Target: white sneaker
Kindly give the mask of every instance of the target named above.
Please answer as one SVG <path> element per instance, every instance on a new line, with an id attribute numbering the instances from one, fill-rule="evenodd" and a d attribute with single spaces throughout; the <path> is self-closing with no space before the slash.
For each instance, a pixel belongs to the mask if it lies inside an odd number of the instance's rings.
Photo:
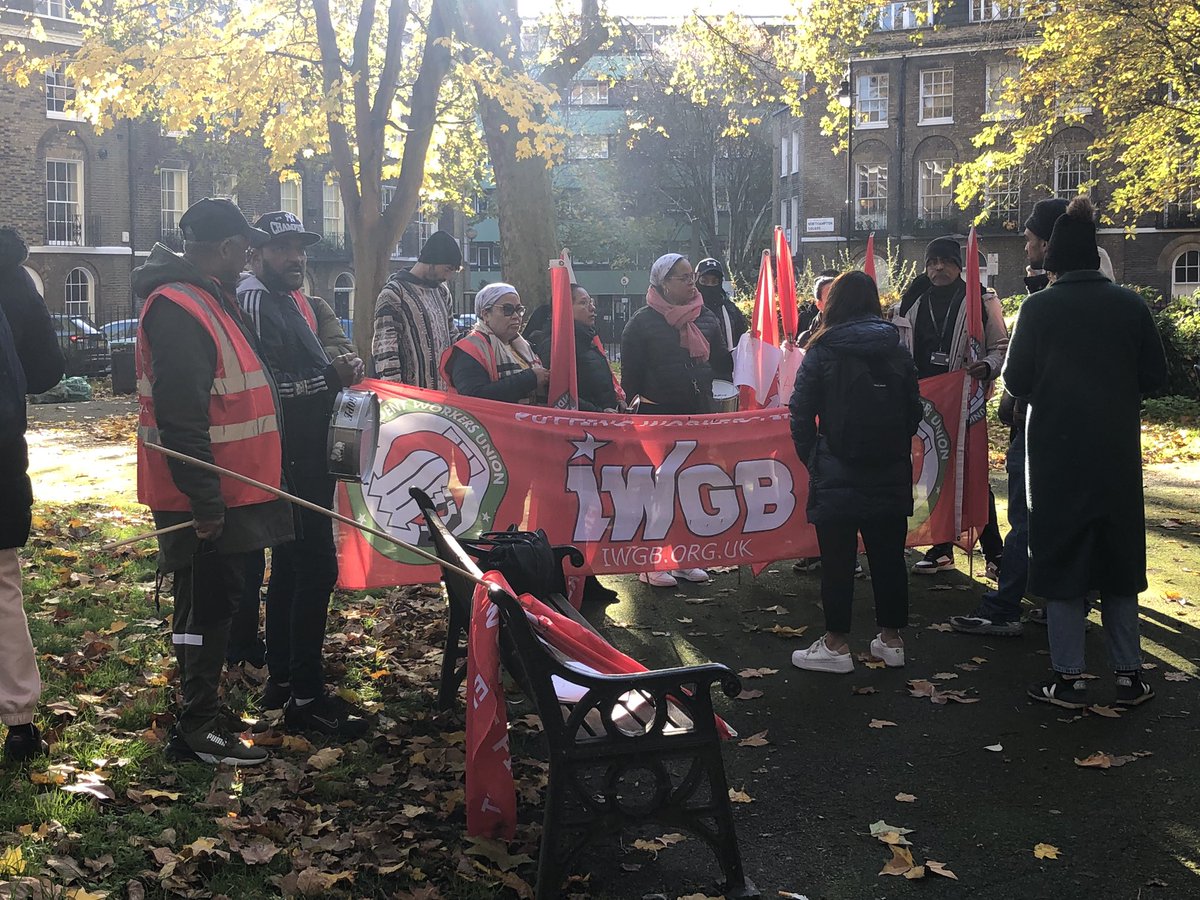
<path id="1" fill-rule="evenodd" d="M 640 582 L 649 584 L 656 587 L 675 587 L 678 583 L 675 577 L 669 572 L 653 572 L 649 573 L 641 573 L 637 576 Z"/>
<path id="2" fill-rule="evenodd" d="M 710 579 L 709 574 L 705 568 L 689 568 L 687 569 L 673 570 L 670 574 L 677 579 L 682 579 L 694 583 L 707 583 Z"/>
<path id="3" fill-rule="evenodd" d="M 905 654 L 903 646 L 899 647 L 890 647 L 883 643 L 881 633 L 870 643 L 870 653 L 874 658 L 882 660 L 889 667 L 903 667 L 905 663 Z"/>
<path id="4" fill-rule="evenodd" d="M 830 650 L 822 637 L 805 650 L 798 650 L 793 652 L 791 660 L 795 667 L 806 670 L 836 673 L 852 673 L 854 669 L 853 658 L 849 652 L 835 653 Z"/>

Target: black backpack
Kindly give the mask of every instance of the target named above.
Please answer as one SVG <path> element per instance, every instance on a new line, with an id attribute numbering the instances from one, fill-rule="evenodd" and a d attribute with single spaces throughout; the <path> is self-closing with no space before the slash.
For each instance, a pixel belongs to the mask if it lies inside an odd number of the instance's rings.
<path id="1" fill-rule="evenodd" d="M 517 594 L 528 593 L 544 601 L 551 594 L 565 594 L 566 590 L 562 569 L 543 529 L 534 532 L 511 529 L 503 532 L 488 532 L 481 535 L 479 540 L 463 542 L 477 559 L 483 571 L 494 569 L 500 572 Z"/>
<path id="2" fill-rule="evenodd" d="M 869 357 L 839 353 L 834 368 L 833 377 L 828 383 L 820 424 L 821 432 L 834 456 L 851 461 L 882 462 L 904 457 L 910 453 L 912 432 L 908 419 L 910 405 L 907 369 L 902 354 Z"/>

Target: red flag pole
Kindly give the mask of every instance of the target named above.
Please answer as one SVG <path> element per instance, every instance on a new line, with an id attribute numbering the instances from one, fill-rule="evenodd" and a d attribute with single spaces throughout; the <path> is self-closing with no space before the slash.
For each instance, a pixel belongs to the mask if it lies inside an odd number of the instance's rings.
<path id="1" fill-rule="evenodd" d="M 567 410 L 579 409 L 578 396 L 574 326 L 569 270 L 567 263 L 561 260 L 551 261 L 550 273 L 552 296 L 551 360 L 548 399 L 548 405 L 553 408 Z"/>
<path id="2" fill-rule="evenodd" d="M 784 230 L 780 225 L 774 228 L 774 243 L 776 270 L 776 285 L 780 316 L 782 324 L 783 337 L 788 340 L 794 340 L 798 332 L 798 311 L 796 297 L 794 268 L 790 249 Z"/>
<path id="3" fill-rule="evenodd" d="M 872 280 L 878 282 L 876 275 L 874 246 L 875 240 L 875 233 L 871 232 L 868 237 L 864 262 L 863 271 L 870 276 Z"/>

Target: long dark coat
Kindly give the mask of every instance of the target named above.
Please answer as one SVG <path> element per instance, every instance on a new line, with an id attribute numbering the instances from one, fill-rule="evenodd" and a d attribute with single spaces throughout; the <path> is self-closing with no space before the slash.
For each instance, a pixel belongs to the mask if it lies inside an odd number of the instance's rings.
<path id="1" fill-rule="evenodd" d="M 1003 372 L 1007 391 L 1030 402 L 1025 429 L 1030 561 L 1028 589 L 1033 596 L 1067 600 L 1097 590 L 1116 596 L 1135 595 L 1147 588 L 1140 434 L 1141 396 L 1165 382 L 1166 364 L 1162 345 L 1149 309 L 1137 294 L 1114 284 L 1098 271 L 1077 271 L 1064 274 L 1055 284 L 1026 298 L 1021 308 Z"/>

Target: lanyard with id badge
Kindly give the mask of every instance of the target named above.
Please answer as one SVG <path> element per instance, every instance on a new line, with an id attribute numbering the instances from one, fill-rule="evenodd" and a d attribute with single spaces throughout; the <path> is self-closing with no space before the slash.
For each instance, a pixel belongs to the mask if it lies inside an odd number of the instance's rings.
<path id="1" fill-rule="evenodd" d="M 945 372 L 950 370 L 950 355 L 946 347 L 951 343 L 951 339 L 946 333 L 948 326 L 952 331 L 957 319 L 957 313 L 961 304 L 961 298 L 957 298 L 960 302 L 956 303 L 954 298 L 950 301 L 940 323 L 934 317 L 932 298 L 926 306 L 930 321 L 938 338 L 937 349 L 931 352 L 929 358 L 929 365 Z"/>

